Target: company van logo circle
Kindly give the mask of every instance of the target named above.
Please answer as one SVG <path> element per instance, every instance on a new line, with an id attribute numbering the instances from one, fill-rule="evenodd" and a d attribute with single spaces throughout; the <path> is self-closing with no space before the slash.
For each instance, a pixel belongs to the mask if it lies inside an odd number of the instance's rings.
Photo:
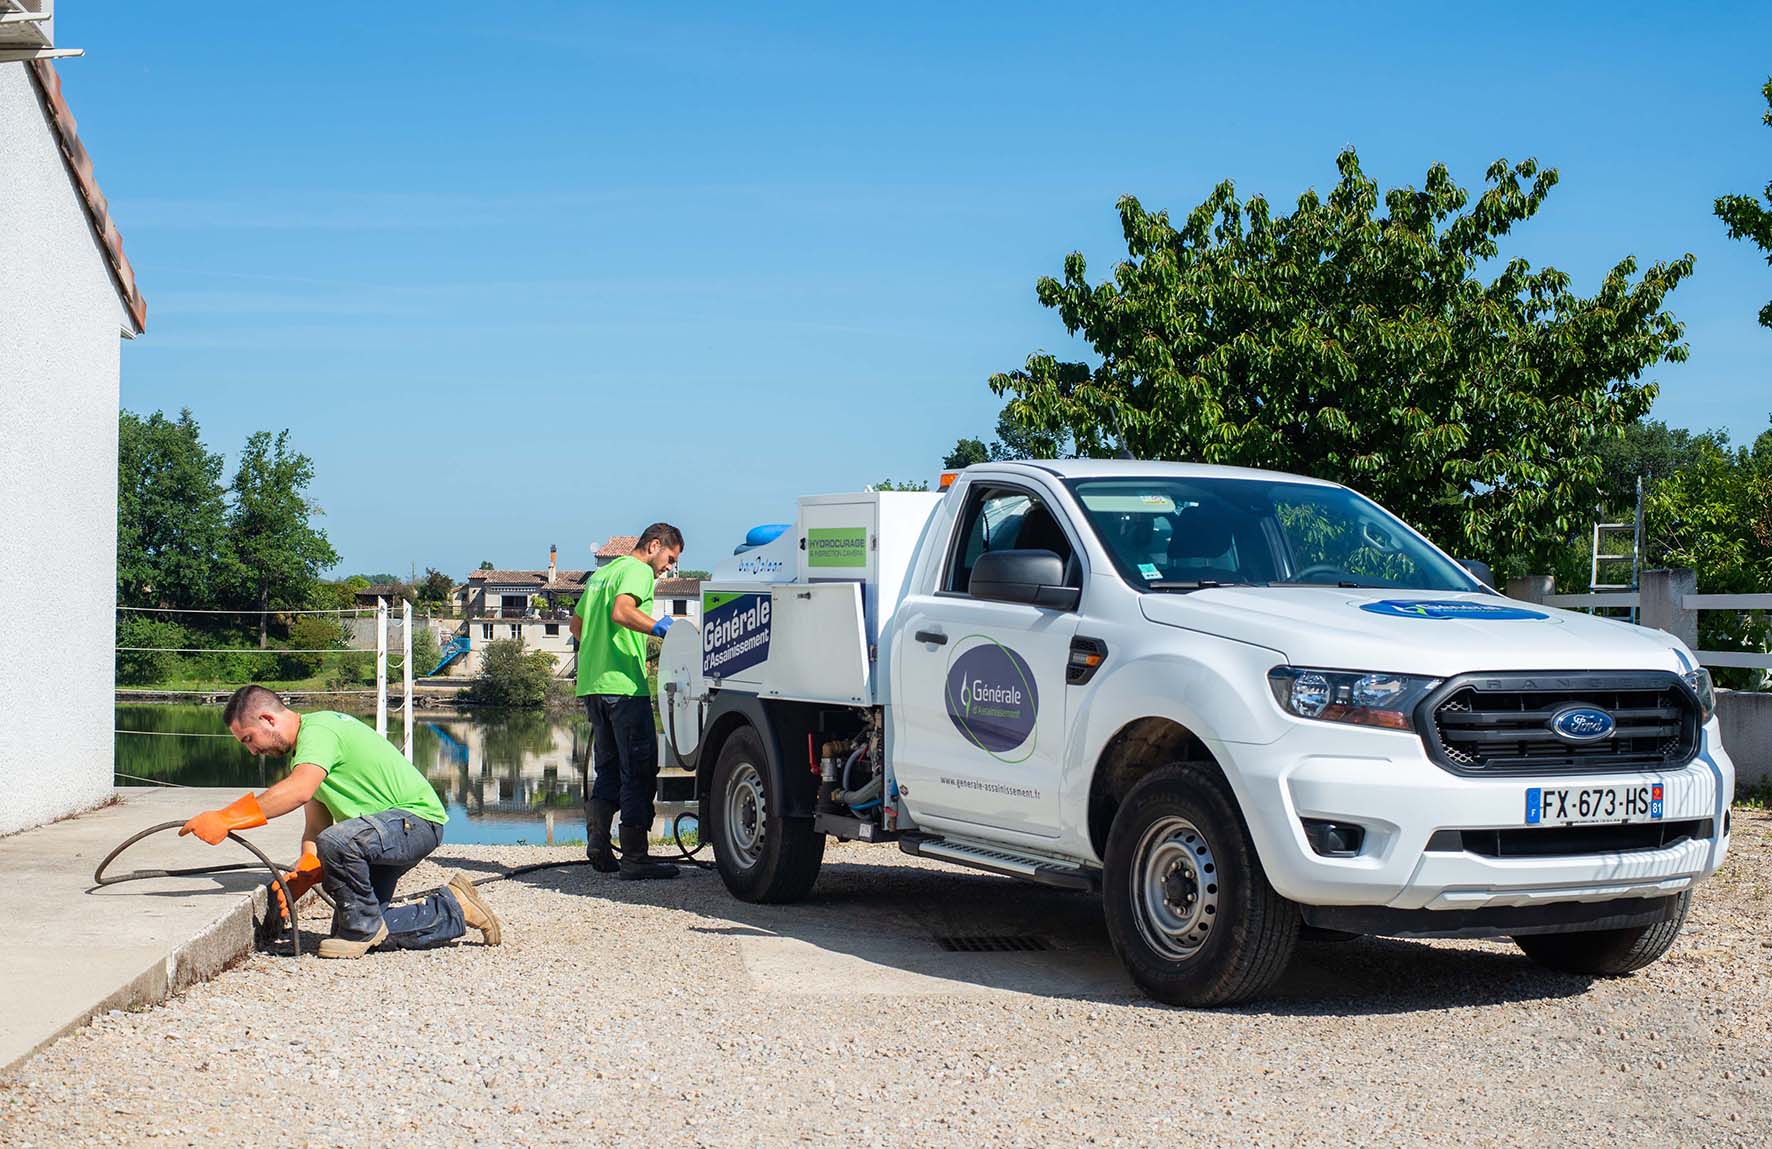
<path id="1" fill-rule="evenodd" d="M 946 712 L 965 739 L 1008 764 L 1024 761 L 1034 752 L 1038 696 L 1034 674 L 1026 660 L 1013 650 L 985 636 L 972 635 L 959 641 L 949 662 L 946 681 Z M 977 645 L 964 645 L 975 640 Z"/>
<path id="2" fill-rule="evenodd" d="M 1485 621 L 1518 620 L 1544 620 L 1550 618 L 1547 614 L 1515 606 L 1456 600 L 1405 600 L 1391 599 L 1362 604 L 1361 609 L 1367 612 L 1395 617 L 1441 620 L 1458 619 Z"/>
<path id="3" fill-rule="evenodd" d="M 1596 741 L 1610 736 L 1616 728 L 1616 722 L 1612 715 L 1595 707 L 1585 706 L 1570 706 L 1557 711 L 1549 721 L 1550 728 L 1557 735 L 1565 740 L 1578 743 Z"/>

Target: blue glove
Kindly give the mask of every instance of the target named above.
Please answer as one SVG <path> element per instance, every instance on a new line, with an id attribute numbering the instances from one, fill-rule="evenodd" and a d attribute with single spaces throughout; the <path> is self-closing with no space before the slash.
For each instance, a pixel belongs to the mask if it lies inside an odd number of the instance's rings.
<path id="1" fill-rule="evenodd" d="M 673 624 L 673 618 L 667 615 L 657 620 L 650 633 L 654 636 L 663 638 Z"/>

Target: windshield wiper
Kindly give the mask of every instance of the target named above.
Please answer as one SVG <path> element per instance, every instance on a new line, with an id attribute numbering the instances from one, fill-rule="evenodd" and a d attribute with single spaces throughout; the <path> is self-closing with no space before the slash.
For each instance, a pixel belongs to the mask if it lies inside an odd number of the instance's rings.
<path id="1" fill-rule="evenodd" d="M 1374 583 L 1344 580 L 1332 583 L 1304 580 L 1274 580 L 1264 584 L 1268 586 L 1301 586 L 1325 588 L 1358 589 L 1396 589 L 1390 584 Z"/>
<path id="2" fill-rule="evenodd" d="M 1203 580 L 1161 580 L 1145 583 L 1145 588 L 1151 590 L 1167 590 L 1184 591 L 1237 586 L 1251 586 L 1255 584 L 1241 581 L 1223 581 L 1207 579 Z"/>

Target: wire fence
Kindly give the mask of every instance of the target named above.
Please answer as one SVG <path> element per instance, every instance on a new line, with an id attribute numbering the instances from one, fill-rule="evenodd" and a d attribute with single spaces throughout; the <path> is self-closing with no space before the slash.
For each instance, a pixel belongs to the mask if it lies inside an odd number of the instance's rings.
<path id="1" fill-rule="evenodd" d="M 374 690 L 340 690 L 282 691 L 283 697 L 366 695 L 375 697 L 376 733 L 387 736 L 390 670 L 398 674 L 404 686 L 397 707 L 402 713 L 405 736 L 403 746 L 409 762 L 412 754 L 413 727 L 412 603 L 398 600 L 398 614 L 392 613 L 387 598 L 379 598 L 375 607 L 284 610 L 260 610 L 118 606 L 119 613 L 240 617 L 291 616 L 351 616 L 357 620 L 373 614 L 376 626 L 374 649 L 349 647 L 224 647 L 116 646 L 117 654 L 201 654 L 339 657 L 372 657 L 376 660 Z M 124 686 L 118 693 L 150 696 L 207 698 L 228 692 L 227 688 L 208 690 L 135 689 Z M 117 729 L 115 733 L 170 737 L 232 738 L 231 734 L 169 732 Z M 397 653 L 389 650 L 390 631 L 400 631 Z"/>

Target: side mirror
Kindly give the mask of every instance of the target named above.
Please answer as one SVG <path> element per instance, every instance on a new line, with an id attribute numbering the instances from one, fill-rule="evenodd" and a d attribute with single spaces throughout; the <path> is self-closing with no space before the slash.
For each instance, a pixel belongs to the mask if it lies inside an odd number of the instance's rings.
<path id="1" fill-rule="evenodd" d="M 1460 564 L 1471 574 L 1480 580 L 1483 584 L 1491 589 L 1496 589 L 1493 572 L 1488 564 L 1479 560 L 1461 559 Z"/>
<path id="2" fill-rule="evenodd" d="M 1064 561 L 1054 552 L 1047 550 L 1010 550 L 984 552 L 975 562 L 969 582 L 970 593 L 977 598 L 1022 603 L 1059 610 L 1074 610 L 1080 601 L 1081 589 L 1064 585 Z"/>

